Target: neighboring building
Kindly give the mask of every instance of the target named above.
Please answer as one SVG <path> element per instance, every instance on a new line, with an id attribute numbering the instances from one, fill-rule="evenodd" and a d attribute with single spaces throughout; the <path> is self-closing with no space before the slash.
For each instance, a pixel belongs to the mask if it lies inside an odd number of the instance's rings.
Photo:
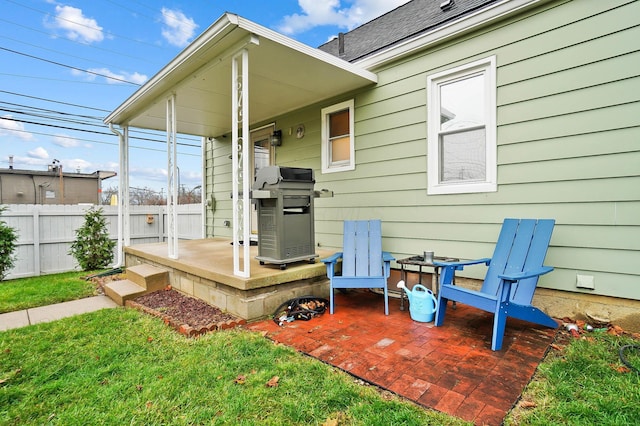
<path id="1" fill-rule="evenodd" d="M 64 173 L 59 165 L 50 165 L 47 171 L 8 169 L 0 169 L 0 204 L 78 204 L 82 203 L 101 204 L 101 196 L 102 180 L 116 176 L 116 172 L 104 171 L 97 171 L 91 174 L 81 173 Z"/>
<path id="2" fill-rule="evenodd" d="M 504 217 L 555 218 L 556 226 L 546 263 L 557 269 L 540 280 L 540 287 L 550 289 L 542 306 L 560 318 L 582 312 L 607 318 L 640 300 L 640 50 L 640 0 L 414 0 L 314 50 L 249 21 L 227 13 L 104 121 L 111 123 L 195 134 L 207 137 L 204 157 L 208 236 L 231 236 L 233 148 L 241 140 L 231 130 L 241 130 L 232 108 L 231 64 L 239 53 L 247 56 L 251 134 L 250 143 L 257 162 L 314 169 L 317 188 L 331 189 L 335 196 L 315 201 L 315 241 L 324 248 L 339 248 L 342 243 L 342 220 L 377 217 L 383 220 L 383 246 L 399 258 L 429 250 L 466 259 L 490 256 Z M 269 144 L 269 134 L 281 129 L 281 143 Z M 463 271 L 465 277 L 480 278 L 485 271 Z M 172 107 L 172 121 L 163 119 Z"/>

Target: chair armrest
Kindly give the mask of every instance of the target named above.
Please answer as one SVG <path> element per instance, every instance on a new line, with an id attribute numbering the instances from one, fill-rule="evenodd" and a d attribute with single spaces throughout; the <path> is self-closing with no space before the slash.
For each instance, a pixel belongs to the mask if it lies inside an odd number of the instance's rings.
<path id="1" fill-rule="evenodd" d="M 321 259 L 321 263 L 322 262 L 326 264 L 336 263 L 338 260 L 342 258 L 343 254 L 343 252 L 338 252 L 324 259 Z"/>
<path id="2" fill-rule="evenodd" d="M 509 281 L 513 281 L 513 282 L 532 277 L 543 275 L 552 271 L 555 268 L 551 267 L 542 266 L 542 267 L 536 269 L 514 274 L 499 274 L 498 277 L 504 280 Z"/>
<path id="3" fill-rule="evenodd" d="M 462 261 L 456 262 L 446 262 L 434 261 L 433 264 L 440 267 L 452 267 L 459 270 L 463 269 L 464 266 L 466 266 L 484 263 L 484 264 L 489 265 L 491 258 L 481 258 L 483 259 L 469 260 Z"/>
<path id="4" fill-rule="evenodd" d="M 383 262 L 388 262 L 395 261 L 395 257 L 392 256 L 391 253 L 384 251 L 382 253 L 382 258 Z"/>

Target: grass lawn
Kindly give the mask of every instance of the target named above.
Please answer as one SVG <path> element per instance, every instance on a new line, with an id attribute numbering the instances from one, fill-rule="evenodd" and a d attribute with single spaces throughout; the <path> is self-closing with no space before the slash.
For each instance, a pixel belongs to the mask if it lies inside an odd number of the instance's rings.
<path id="1" fill-rule="evenodd" d="M 221 331 L 190 340 L 170 329 L 160 320 L 132 310 L 120 308 L 101 311 L 0 333 L 0 424 L 178 424 L 367 425 L 456 425 L 465 423 L 455 418 L 401 401 L 388 392 L 359 384 L 349 375 L 282 345 L 275 345 L 261 335 L 242 330 Z M 524 391 L 521 402 L 505 418 L 505 425 L 616 425 L 637 424 L 640 417 L 640 374 L 624 365 L 618 356 L 622 345 L 640 345 L 638 338 L 593 332 L 574 339 L 561 334 L 561 340 L 540 365 L 533 380 Z M 0 283 L 0 312 L 85 297 L 94 293 L 93 285 L 79 278 L 87 273 L 75 272 Z M 640 369 L 640 351 L 632 348 L 624 352 L 629 365 Z"/>
<path id="2" fill-rule="evenodd" d="M 95 293 L 95 284 L 79 278 L 91 274 L 91 272 L 72 272 L 9 280 L 0 282 L 0 313 L 9 312 L 78 299 L 90 296 Z"/>
<path id="3" fill-rule="evenodd" d="M 620 361 L 619 350 L 622 345 L 640 345 L 640 341 L 628 337 L 605 334 L 589 333 L 578 339 L 573 339 L 568 346 L 561 351 L 552 350 L 539 367 L 534 379 L 525 389 L 520 406 L 512 411 L 505 421 L 506 425 L 624 425 L 640 424 L 640 374 L 628 368 Z M 640 351 L 630 348 L 624 351 L 625 359 L 633 366 L 640 369 Z"/>
<path id="4" fill-rule="evenodd" d="M 133 310 L 119 308 L 100 311 L 16 330 L 0 332 L 0 424 L 129 424 L 310 425 L 393 425 L 464 424 L 454 418 L 420 408 L 374 388 L 357 384 L 351 376 L 281 345 L 275 345 L 260 334 L 239 330 L 215 332 L 196 339 L 188 339 L 174 332 L 161 321 Z M 277 386 L 266 386 L 271 379 Z"/>

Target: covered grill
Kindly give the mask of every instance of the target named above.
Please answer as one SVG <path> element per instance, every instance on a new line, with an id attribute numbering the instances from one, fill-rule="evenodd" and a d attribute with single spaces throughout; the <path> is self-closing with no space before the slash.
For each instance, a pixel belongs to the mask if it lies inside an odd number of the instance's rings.
<path id="1" fill-rule="evenodd" d="M 252 188 L 252 197 L 257 206 L 258 236 L 258 254 L 257 258 L 261 264 L 270 263 L 279 264 L 281 269 L 285 269 L 288 263 L 306 260 L 313 263 L 318 255 L 315 254 L 314 221 L 314 187 L 315 181 L 312 169 L 272 166 L 261 168 L 257 173 L 255 182 Z"/>

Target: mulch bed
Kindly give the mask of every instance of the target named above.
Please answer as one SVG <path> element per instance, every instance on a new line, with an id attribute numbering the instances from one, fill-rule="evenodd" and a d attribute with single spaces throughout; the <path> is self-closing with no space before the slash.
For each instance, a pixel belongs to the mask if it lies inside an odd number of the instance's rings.
<path id="1" fill-rule="evenodd" d="M 127 300 L 126 306 L 134 308 L 151 315 L 161 318 L 165 323 L 186 336 L 193 337 L 213 331 L 232 328 L 246 324 L 245 320 L 225 312 L 198 299 L 183 294 L 175 290 L 168 288 L 141 296 L 133 300 Z"/>

